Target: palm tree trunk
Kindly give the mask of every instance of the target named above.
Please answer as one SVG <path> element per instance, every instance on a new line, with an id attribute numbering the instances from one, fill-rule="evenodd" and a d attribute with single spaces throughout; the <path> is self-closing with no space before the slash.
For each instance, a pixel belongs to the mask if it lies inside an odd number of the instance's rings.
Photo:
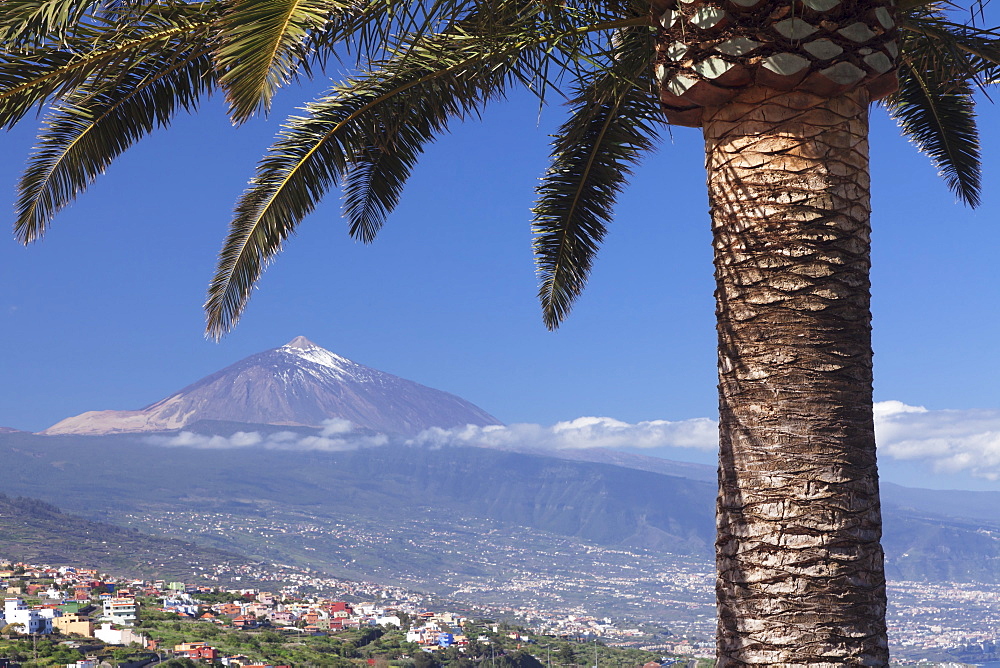
<path id="1" fill-rule="evenodd" d="M 869 255 L 868 92 L 863 88 L 832 98 L 752 86 L 722 107 L 704 109 L 704 128 L 716 264 L 720 394 L 720 449 L 717 546 L 718 666 L 884 666 L 889 663 L 884 615 L 886 603 L 873 421 Z"/>

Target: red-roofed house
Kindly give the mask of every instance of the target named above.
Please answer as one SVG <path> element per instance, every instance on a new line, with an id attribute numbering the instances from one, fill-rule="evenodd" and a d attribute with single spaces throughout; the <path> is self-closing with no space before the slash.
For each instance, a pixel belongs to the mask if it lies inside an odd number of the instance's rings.
<path id="1" fill-rule="evenodd" d="M 214 661 L 219 657 L 218 650 L 204 642 L 193 642 L 174 646 L 174 652 L 179 655 L 194 660 L 205 660 Z"/>
<path id="2" fill-rule="evenodd" d="M 250 628 L 257 628 L 258 622 L 256 618 L 244 615 L 240 615 L 232 620 L 233 626 L 243 629 Z"/>

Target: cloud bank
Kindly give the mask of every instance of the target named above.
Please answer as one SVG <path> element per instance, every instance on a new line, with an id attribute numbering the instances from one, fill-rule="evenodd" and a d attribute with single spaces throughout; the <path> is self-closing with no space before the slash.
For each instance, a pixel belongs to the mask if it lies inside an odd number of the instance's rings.
<path id="1" fill-rule="evenodd" d="M 932 410 L 895 401 L 874 403 L 876 438 L 880 455 L 898 460 L 919 461 L 938 473 L 964 473 L 992 480 L 1000 480 L 1000 410 Z M 679 421 L 651 421 L 632 424 L 605 417 L 582 417 L 548 427 L 532 424 L 427 430 L 411 441 L 416 444 L 434 446 L 457 445 L 478 445 L 487 447 L 554 449 L 599 447 L 613 449 L 626 447 L 647 449 L 674 447 L 713 450 L 717 447 L 717 422 L 706 417 Z"/>
<path id="2" fill-rule="evenodd" d="M 688 448 L 709 452 L 717 447 L 717 422 L 706 417 L 677 421 L 658 420 L 629 423 L 607 417 L 582 417 L 549 426 L 534 424 L 514 424 L 506 426 L 467 426 L 448 429 L 432 428 L 404 442 L 410 445 L 429 447 L 461 446 L 465 445 L 506 449 L 558 450 L 595 448 L 622 449 Z M 895 401 L 874 403 L 876 435 L 880 456 L 918 463 L 937 473 L 962 473 L 995 481 L 1000 480 L 1000 410 L 932 410 Z M 183 431 L 177 434 L 149 436 L 146 441 L 162 446 L 225 449 L 256 447 L 278 450 L 339 451 L 387 445 L 393 440 L 386 435 L 361 432 L 348 420 L 330 419 L 315 436 L 286 431 L 270 434 L 254 432 L 237 432 L 229 436 L 215 436 Z"/>
<path id="3" fill-rule="evenodd" d="M 431 446 L 462 445 L 476 445 L 500 448 L 573 449 L 598 447 L 613 449 L 625 447 L 635 447 L 647 449 L 671 446 L 711 450 L 717 446 L 717 423 L 707 418 L 698 418 L 674 422 L 662 420 L 640 422 L 632 424 L 606 417 L 581 417 L 571 421 L 559 422 L 552 426 L 532 424 L 514 424 L 507 426 L 471 426 L 449 429 L 433 428 L 425 431 L 409 442 L 413 444 Z"/>
<path id="4" fill-rule="evenodd" d="M 389 438 L 383 434 L 370 435 L 356 432 L 353 424 L 347 420 L 334 418 L 323 421 L 323 426 L 316 435 L 308 435 L 287 431 L 265 434 L 239 431 L 229 436 L 209 435 L 186 431 L 171 435 L 159 435 L 149 436 L 145 440 L 151 444 L 169 447 L 190 447 L 204 449 L 229 449 L 253 447 L 277 450 L 318 451 L 339 451 L 354 450 L 366 447 L 375 447 L 388 444 Z"/>
<path id="5" fill-rule="evenodd" d="M 1000 480 L 1000 410 L 931 410 L 918 406 L 910 406 L 897 401 L 875 403 L 876 437 L 880 453 L 899 460 L 922 461 L 930 465 L 934 471 L 944 473 L 962 472 L 993 481 Z"/>

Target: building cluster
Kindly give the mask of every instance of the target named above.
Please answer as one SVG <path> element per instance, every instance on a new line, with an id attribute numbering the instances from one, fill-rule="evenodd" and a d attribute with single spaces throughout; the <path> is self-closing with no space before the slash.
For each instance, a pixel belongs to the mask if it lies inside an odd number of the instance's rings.
<path id="1" fill-rule="evenodd" d="M 20 633 L 46 635 L 55 632 L 93 637 L 117 637 L 113 625 L 131 626 L 135 622 L 137 609 L 135 597 L 139 591 L 146 593 L 151 584 L 122 578 L 101 578 L 96 570 L 83 568 L 37 566 L 25 564 L 9 564 L 0 567 L 0 587 L 6 591 L 3 609 L 0 613 L 0 628 L 9 628 Z M 30 606 L 26 604 L 24 596 L 39 599 L 39 603 Z M 27 581 L 41 579 L 52 584 L 22 584 Z"/>
<path id="2" fill-rule="evenodd" d="M 0 596 L 5 596 L 0 614 L 0 630 L 42 635 L 56 632 L 96 638 L 109 645 L 152 646 L 136 629 L 139 596 L 159 599 L 163 611 L 213 624 L 249 629 L 265 626 L 316 634 L 381 625 L 410 626 L 407 640 L 430 650 L 484 639 L 464 637 L 462 616 L 425 611 L 440 604 L 425 595 L 401 588 L 368 582 L 351 582 L 281 564 L 231 565 L 203 568 L 203 579 L 215 579 L 213 569 L 228 570 L 228 581 L 239 588 L 205 587 L 161 580 L 147 581 L 101 575 L 96 569 L 0 563 Z M 983 655 L 1000 653 L 1000 585 L 939 583 L 891 582 L 889 624 L 893 655 L 903 661 L 940 656 L 960 649 L 968 654 L 981 646 Z M 581 638 L 600 638 L 612 645 L 694 656 L 710 656 L 713 616 L 700 596 L 683 602 L 678 595 L 678 614 L 685 603 L 691 609 L 668 622 L 671 634 L 655 638 L 652 645 L 647 631 L 588 613 L 582 606 L 560 610 L 537 604 L 528 606 L 477 606 L 485 616 L 515 617 L 538 633 Z M 692 568 L 687 581 L 676 585 L 686 590 L 701 589 L 704 575 Z M 229 603 L 208 603 L 213 597 L 200 594 L 228 592 Z M 210 652 L 211 647 L 174 648 L 175 653 Z M 225 665 L 239 665 L 240 658 L 217 657 Z M 378 601 L 352 605 L 340 598 Z M 274 581 L 274 593 L 259 589 Z"/>
<path id="3" fill-rule="evenodd" d="M 306 600 L 285 594 L 277 595 L 255 589 L 220 590 L 232 595 L 235 600 L 226 603 L 206 604 L 198 600 L 198 592 L 207 588 L 201 587 L 190 587 L 183 591 L 177 591 L 163 598 L 162 610 L 180 616 L 229 625 L 244 629 L 265 626 L 283 627 L 294 626 L 305 632 L 322 632 L 358 629 L 367 626 L 388 625 L 401 626 L 401 619 L 394 611 L 373 603 L 352 605 L 343 601 L 313 598 Z"/>
<path id="4" fill-rule="evenodd" d="M 108 645 L 137 646 L 157 652 L 167 650 L 134 629 L 140 615 L 137 597 L 157 598 L 162 603 L 159 610 L 202 622 L 244 629 L 294 627 L 303 633 L 323 633 L 381 625 L 402 626 L 402 618 L 407 618 L 414 628 L 412 641 L 429 649 L 467 643 L 463 634 L 445 632 L 453 626 L 460 627 L 467 619 L 450 613 L 427 612 L 405 601 L 400 609 L 373 602 L 356 604 L 325 598 L 296 596 L 298 585 L 292 584 L 276 594 L 254 588 L 224 589 L 173 582 L 134 580 L 101 575 L 96 570 L 70 567 L 57 568 L 18 563 L 0 566 L 0 588 L 7 592 L 0 620 L 0 629 L 26 634 L 46 635 L 56 633 L 95 638 Z M 253 664 L 246 656 L 222 656 L 217 649 L 204 642 L 187 642 L 172 647 L 173 656 L 205 662 L 217 662 L 227 667 L 262 668 L 284 668 Z M 204 602 L 199 595 L 226 593 L 231 601 L 222 603 Z M 96 668 L 99 663 L 88 658 L 66 668 Z M 46 585 L 24 584 L 33 580 L 45 581 Z M 38 603 L 26 604 L 25 595 Z"/>

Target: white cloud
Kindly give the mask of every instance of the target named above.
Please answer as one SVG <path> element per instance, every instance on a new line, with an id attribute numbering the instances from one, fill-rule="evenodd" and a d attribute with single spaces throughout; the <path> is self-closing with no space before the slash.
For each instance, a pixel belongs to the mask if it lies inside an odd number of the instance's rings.
<path id="1" fill-rule="evenodd" d="M 324 421 L 321 431 L 321 435 L 326 437 L 351 433 L 355 429 L 355 425 L 348 420 L 340 418 L 331 418 Z"/>
<path id="2" fill-rule="evenodd" d="M 191 447 L 205 449 L 223 449 L 247 447 L 261 444 L 264 440 L 260 433 L 254 432 L 237 432 L 228 437 L 215 435 L 208 435 L 187 431 L 182 431 L 172 435 L 155 435 L 146 437 L 146 441 L 155 445 L 175 447 Z"/>
<path id="3" fill-rule="evenodd" d="M 1000 480 L 1000 410 L 933 410 L 896 401 L 874 403 L 876 435 L 880 456 L 920 463 L 939 473 L 961 472 L 991 480 Z M 713 450 L 717 447 L 717 421 L 706 418 L 671 421 L 659 420 L 629 423 L 607 417 L 581 417 L 549 426 L 524 423 L 505 426 L 467 426 L 448 429 L 434 428 L 424 431 L 406 443 L 431 447 L 471 445 L 508 449 L 660 448 L 673 447 Z M 285 431 L 266 435 L 256 432 L 238 432 L 226 437 L 183 432 L 167 436 L 150 436 L 146 440 L 164 446 L 207 448 L 235 448 L 258 447 L 281 450 L 315 450 L 338 451 L 385 445 L 391 441 L 386 435 L 360 433 L 348 420 L 330 419 L 315 436 Z"/>
<path id="4" fill-rule="evenodd" d="M 1000 480 L 1000 410 L 933 410 L 896 401 L 883 401 L 873 405 L 878 449 L 881 457 L 919 462 L 935 472 L 950 473 L 962 472 L 991 480 Z M 550 449 L 603 447 L 613 449 L 625 447 L 643 448 L 678 447 L 711 450 L 717 448 L 717 422 L 706 417 L 673 422 L 658 420 L 632 424 L 605 417 L 582 417 L 550 426 L 532 424 L 480 427 L 470 425 L 452 429 L 429 429 L 410 442 L 429 446 L 474 445 L 511 449 L 525 448 Z"/>
<path id="5" fill-rule="evenodd" d="M 995 480 L 1000 479 L 1000 410 L 931 410 L 921 407 L 910 406 L 896 401 L 875 403 L 876 437 L 880 454 L 901 460 L 923 460 L 938 472 L 966 472 L 974 476 Z"/>
<path id="6" fill-rule="evenodd" d="M 146 441 L 153 444 L 168 447 L 189 447 L 205 449 L 230 449 L 252 447 L 277 450 L 317 451 L 342 451 L 386 445 L 390 440 L 383 434 L 372 434 L 356 433 L 354 425 L 350 421 L 335 418 L 324 421 L 323 426 L 316 435 L 304 435 L 295 432 L 285 431 L 264 435 L 257 432 L 236 432 L 229 436 L 208 435 L 185 431 L 170 435 L 156 435 L 147 437 Z"/>
<path id="7" fill-rule="evenodd" d="M 927 413 L 928 411 L 925 407 L 919 406 L 911 406 L 896 400 L 890 400 L 886 401 L 873 403 L 873 411 L 876 420 L 887 418 L 897 415 L 916 413 Z"/>
<path id="8" fill-rule="evenodd" d="M 414 444 L 433 446 L 458 445 L 477 445 L 501 448 L 567 449 L 600 447 L 612 449 L 626 447 L 650 448 L 667 447 L 685 447 L 701 449 L 714 449 L 717 445 L 717 423 L 707 418 L 698 418 L 674 422 L 662 420 L 640 422 L 633 424 L 606 417 L 581 417 L 549 426 L 522 423 L 505 426 L 492 426 L 482 427 L 471 425 L 450 429 L 433 428 L 426 430 L 410 441 Z"/>

